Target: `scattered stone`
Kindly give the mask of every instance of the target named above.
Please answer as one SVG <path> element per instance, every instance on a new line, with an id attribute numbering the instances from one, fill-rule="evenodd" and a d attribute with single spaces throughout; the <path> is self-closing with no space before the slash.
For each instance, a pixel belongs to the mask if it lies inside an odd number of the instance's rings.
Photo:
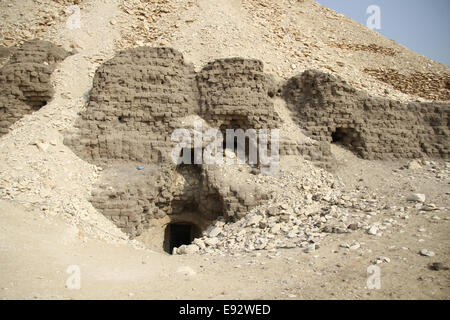
<path id="1" fill-rule="evenodd" d="M 210 231 L 208 235 L 211 239 L 212 238 L 216 237 L 222 233 L 222 229 L 218 227 L 213 227 Z"/>
<path id="2" fill-rule="evenodd" d="M 309 244 L 305 250 L 304 248 L 304 252 L 307 253 L 311 253 L 315 251 L 316 249 L 316 244 L 310 244 L 310 246 Z"/>
<path id="3" fill-rule="evenodd" d="M 270 216 L 274 216 L 278 215 L 279 211 L 276 207 L 269 207 L 267 210 L 267 214 Z"/>
<path id="4" fill-rule="evenodd" d="M 426 196 L 423 194 L 411 194 L 411 195 L 407 197 L 407 201 L 416 202 L 424 203 L 426 199 Z"/>
<path id="5" fill-rule="evenodd" d="M 430 251 L 426 249 L 422 249 L 420 252 L 420 255 L 430 257 L 434 257 L 435 255 L 436 254 L 432 251 Z"/>
<path id="6" fill-rule="evenodd" d="M 372 226 L 368 229 L 367 233 L 370 235 L 377 235 L 378 231 L 378 227 L 376 226 Z"/>
<path id="7" fill-rule="evenodd" d="M 408 169 L 411 170 L 418 170 L 422 168 L 422 167 L 418 160 L 412 160 L 412 161 L 408 163 Z"/>
<path id="8" fill-rule="evenodd" d="M 439 210 L 439 208 L 437 208 L 435 204 L 426 204 L 428 205 L 424 205 L 421 209 L 421 210 L 426 211 L 432 211 Z"/>
<path id="9" fill-rule="evenodd" d="M 352 244 L 349 248 L 351 250 L 356 250 L 360 248 L 361 247 L 360 243 L 356 242 Z"/>
<path id="10" fill-rule="evenodd" d="M 192 244 L 185 247 L 185 254 L 189 255 L 192 254 L 199 252 L 200 248 L 196 244 Z"/>
<path id="11" fill-rule="evenodd" d="M 353 224 L 348 225 L 348 229 L 353 230 L 353 231 L 358 230 L 358 224 L 353 223 Z"/>
<path id="12" fill-rule="evenodd" d="M 219 241 L 219 239 L 217 238 L 206 238 L 204 241 L 204 242 L 207 246 L 214 247 Z"/>
<path id="13" fill-rule="evenodd" d="M 390 258 L 386 257 L 381 256 L 383 257 L 379 257 L 373 262 L 376 264 L 386 263 L 390 263 L 391 259 L 390 261 Z"/>
<path id="14" fill-rule="evenodd" d="M 255 226 L 260 224 L 258 223 L 262 220 L 262 216 L 258 215 L 254 215 L 256 216 L 251 217 L 247 224 L 247 226 Z"/>
<path id="15" fill-rule="evenodd" d="M 430 270 L 437 271 L 449 270 L 449 267 L 445 266 L 444 264 L 439 262 L 434 262 L 436 263 L 432 263 L 428 266 Z"/>
<path id="16" fill-rule="evenodd" d="M 271 228 L 270 232 L 273 234 L 275 234 L 279 233 L 280 229 L 281 231 L 281 224 L 276 224 Z"/>
<path id="17" fill-rule="evenodd" d="M 201 249 L 199 250 L 204 250 L 206 247 L 205 242 L 203 240 L 199 239 L 196 239 L 192 242 L 195 244 Z"/>

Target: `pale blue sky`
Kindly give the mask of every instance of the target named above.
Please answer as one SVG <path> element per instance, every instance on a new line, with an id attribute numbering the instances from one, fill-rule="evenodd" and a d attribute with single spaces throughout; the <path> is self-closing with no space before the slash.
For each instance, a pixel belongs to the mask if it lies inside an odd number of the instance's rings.
<path id="1" fill-rule="evenodd" d="M 375 30 L 384 36 L 397 42 L 413 50 L 434 60 L 450 66 L 450 0 L 337 0 L 317 0 L 322 4 L 359 22 L 365 25 L 368 17 L 365 10 L 371 5 L 378 5 L 381 10 L 381 30 Z"/>

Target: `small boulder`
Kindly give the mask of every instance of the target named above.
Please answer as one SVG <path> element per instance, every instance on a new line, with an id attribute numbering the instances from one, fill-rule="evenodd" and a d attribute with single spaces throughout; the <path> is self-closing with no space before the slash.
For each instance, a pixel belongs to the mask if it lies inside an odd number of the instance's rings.
<path id="1" fill-rule="evenodd" d="M 434 257 L 435 255 L 436 254 L 432 251 L 426 249 L 422 249 L 419 253 L 421 254 L 419 255 L 430 257 Z"/>
<path id="2" fill-rule="evenodd" d="M 219 241 L 219 239 L 214 237 L 215 238 L 206 238 L 204 242 L 207 246 L 209 246 L 214 247 Z"/>
<path id="3" fill-rule="evenodd" d="M 424 203 L 426 199 L 426 196 L 423 194 L 411 194 L 411 195 L 407 197 L 407 201 L 416 202 Z"/>
<path id="4" fill-rule="evenodd" d="M 312 243 L 314 244 L 309 244 L 304 250 L 305 253 L 311 253 L 315 251 L 316 249 L 316 244 Z"/>
<path id="5" fill-rule="evenodd" d="M 192 242 L 197 245 L 201 250 L 203 250 L 207 247 L 206 246 L 203 240 L 196 238 L 198 239 L 196 239 Z"/>
<path id="6" fill-rule="evenodd" d="M 445 266 L 444 264 L 439 262 L 434 262 L 436 263 L 433 263 L 428 266 L 430 270 L 436 271 L 449 270 L 449 267 Z"/>
<path id="7" fill-rule="evenodd" d="M 372 226 L 368 229 L 367 233 L 370 235 L 377 235 L 378 231 L 378 228 L 376 226 Z"/>
<path id="8" fill-rule="evenodd" d="M 418 160 L 413 160 L 408 163 L 408 169 L 411 170 L 418 170 L 422 168 L 422 167 Z"/>
<path id="9" fill-rule="evenodd" d="M 213 227 L 209 232 L 208 236 L 212 238 L 216 237 L 220 234 L 222 233 L 222 229 L 218 227 Z"/>
<path id="10" fill-rule="evenodd" d="M 188 255 L 196 253 L 200 250 L 199 246 L 196 245 L 196 244 L 193 244 L 186 246 L 184 252 L 184 253 Z"/>

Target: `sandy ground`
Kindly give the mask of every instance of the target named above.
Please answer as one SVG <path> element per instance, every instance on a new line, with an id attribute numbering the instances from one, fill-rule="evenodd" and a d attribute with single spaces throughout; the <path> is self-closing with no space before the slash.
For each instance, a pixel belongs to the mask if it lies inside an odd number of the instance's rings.
<path id="1" fill-rule="evenodd" d="M 319 249 L 310 255 L 299 249 L 254 252 L 247 255 L 228 257 L 204 255 L 172 256 L 120 244 L 115 245 L 88 237 L 58 217 L 46 217 L 8 201 L 0 201 L 1 248 L 0 262 L 2 274 L 0 278 L 0 297 L 4 299 L 448 299 L 450 295 L 450 274 L 448 270 L 434 271 L 429 269 L 428 265 L 438 261 L 449 267 L 449 221 L 448 210 L 419 214 L 414 208 L 408 208 L 409 218 L 377 238 L 361 232 L 339 235 L 333 234 L 323 240 Z M 424 172 L 399 171 L 398 179 L 389 179 L 390 175 L 405 164 L 398 162 L 377 162 L 360 160 L 337 146 L 334 151 L 342 163 L 336 174 L 341 177 L 347 188 L 351 189 L 357 185 L 369 188 L 389 201 L 405 207 L 405 186 L 413 182 L 411 188 L 416 192 L 425 190 L 428 196 L 437 206 L 448 205 L 448 183 Z M 389 261 L 377 265 L 380 269 L 381 289 L 367 289 L 368 268 L 378 257 L 386 257 Z M 74 275 L 66 272 L 71 265 L 79 266 L 81 285 L 79 290 L 66 288 L 67 280 Z M 344 248 L 340 244 L 351 243 L 355 240 L 362 246 L 355 250 Z M 425 248 L 436 253 L 434 257 L 420 256 L 419 251 Z M 431 217 L 438 216 L 440 220 Z"/>

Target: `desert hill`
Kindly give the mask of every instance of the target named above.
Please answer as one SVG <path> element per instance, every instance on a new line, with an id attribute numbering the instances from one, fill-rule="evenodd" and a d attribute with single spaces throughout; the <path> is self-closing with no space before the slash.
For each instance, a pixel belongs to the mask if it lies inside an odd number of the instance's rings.
<path id="1" fill-rule="evenodd" d="M 11 298 L 216 298 L 309 298 L 397 298 L 448 299 L 449 215 L 448 111 L 450 68 L 420 55 L 311 0 L 197 0 L 94 0 L 24 0 L 0 2 L 0 57 L 2 89 L 0 116 L 6 117 L 5 106 L 23 106 L 27 110 L 0 135 L 0 216 L 2 228 L 0 298 Z M 171 120 L 188 128 L 193 120 L 202 119 L 213 125 L 249 124 L 279 124 L 283 151 L 279 175 L 263 176 L 250 165 L 203 167 L 199 170 L 160 170 L 160 155 L 150 157 L 147 149 L 134 152 L 135 145 L 145 145 L 157 127 L 158 143 L 173 125 Z M 193 245 L 182 246 L 168 256 L 166 226 L 175 222 L 171 216 L 178 206 L 206 215 L 198 224 Z M 137 98 L 172 104 L 172 118 L 158 121 L 163 115 L 132 110 L 137 104 L 121 92 L 136 93 Z M 45 75 L 45 100 L 33 99 L 22 93 L 20 103 L 9 99 L 16 93 L 28 92 L 28 82 L 21 79 L 24 73 L 38 79 L 41 66 Z M 79 265 L 86 276 L 81 291 L 72 291 L 64 287 L 68 265 Z M 367 267 L 374 264 L 383 268 L 383 287 L 377 291 L 366 289 Z M 150 87 L 141 86 L 138 79 L 161 69 L 169 74 L 176 70 L 174 78 Z M 250 108 L 251 117 L 236 120 L 236 109 L 213 112 L 215 105 Z M 167 97 L 149 89 L 171 90 L 182 83 L 186 96 Z M 348 125 L 358 124 L 358 141 L 345 142 Z M 207 217 L 217 202 L 234 215 Z M 42 49 L 36 58 L 26 50 L 35 38 Z M 337 111 L 345 128 L 328 130 Z M 54 61 L 46 48 L 61 57 Z M 318 114 L 329 120 L 314 122 Z M 217 95 L 221 86 L 231 89 Z M 80 26 L 75 27 L 79 8 Z M 11 81 L 5 70 L 15 74 Z M 304 110 L 299 102 L 309 102 Z M 377 120 L 387 127 L 376 127 Z"/>

